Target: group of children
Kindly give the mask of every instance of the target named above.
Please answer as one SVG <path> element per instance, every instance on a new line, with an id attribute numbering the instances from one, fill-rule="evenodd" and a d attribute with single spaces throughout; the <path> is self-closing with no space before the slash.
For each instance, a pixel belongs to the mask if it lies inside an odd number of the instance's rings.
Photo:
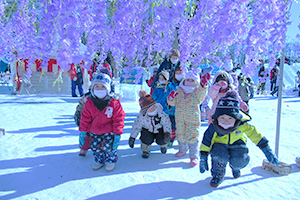
<path id="1" fill-rule="evenodd" d="M 181 66 L 177 64 L 171 78 L 168 70 L 163 70 L 157 74 L 157 82 L 151 95 L 144 91 L 140 91 L 139 105 L 141 109 L 132 127 L 128 144 L 133 149 L 136 138 L 140 134 L 142 157 L 149 158 L 151 146 L 154 141 L 159 145 L 162 154 L 167 153 L 167 145 L 172 146 L 175 136 L 178 141 L 179 149 L 175 156 L 182 157 L 189 151 L 190 165 L 193 167 L 200 163 L 200 172 L 204 173 L 208 168 L 207 158 L 210 153 L 212 160 L 212 175 L 211 186 L 216 187 L 223 181 L 227 162 L 233 170 L 233 176 L 237 179 L 240 175 L 240 169 L 244 168 L 249 162 L 248 150 L 244 133 L 263 151 L 270 162 L 278 164 L 278 160 L 268 145 L 268 140 L 253 126 L 248 123 L 252 118 L 243 111 L 248 111 L 248 106 L 237 93 L 231 75 L 222 70 L 216 74 L 212 82 L 212 87 L 209 88 L 210 82 L 210 70 L 205 70 L 200 74 L 192 70 L 185 73 Z M 119 100 L 115 99 L 110 91 L 111 85 L 111 77 L 107 74 L 101 72 L 94 76 L 89 94 L 82 99 L 85 106 L 81 106 L 80 120 L 77 120 L 80 132 L 79 143 L 81 150 L 80 155 L 85 155 L 87 148 L 92 148 L 95 162 L 91 169 L 97 170 L 104 166 L 108 172 L 113 170 L 117 161 L 117 150 L 120 140 L 120 136 L 123 132 L 125 113 Z M 201 121 L 201 115 L 200 106 L 206 97 L 213 99 L 213 105 L 209 112 L 209 125 L 203 136 L 201 146 L 199 141 Z M 199 147 L 201 155 L 199 160 Z"/>

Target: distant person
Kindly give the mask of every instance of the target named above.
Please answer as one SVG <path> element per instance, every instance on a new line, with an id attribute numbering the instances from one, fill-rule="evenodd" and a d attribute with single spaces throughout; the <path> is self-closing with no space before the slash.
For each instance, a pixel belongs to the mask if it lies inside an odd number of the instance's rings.
<path id="1" fill-rule="evenodd" d="M 270 81 L 271 85 L 270 89 L 271 93 L 276 87 L 276 82 L 279 74 L 279 70 L 277 66 L 275 65 L 272 69 L 270 73 Z"/>
<path id="2" fill-rule="evenodd" d="M 160 103 L 162 106 L 164 111 L 166 112 L 168 108 L 167 107 L 167 100 L 165 96 L 166 90 L 167 92 L 167 88 L 169 77 L 169 71 L 165 70 L 163 71 L 162 71 L 157 75 L 159 76 L 157 85 L 154 89 L 152 96 L 156 103 Z"/>
<path id="3" fill-rule="evenodd" d="M 260 68 L 259 72 L 258 73 L 259 83 L 257 91 L 257 95 L 259 95 L 259 93 L 264 94 L 266 81 L 267 81 L 267 78 L 269 75 L 268 71 L 267 71 L 263 65 Z"/>
<path id="4" fill-rule="evenodd" d="M 84 145 L 87 133 L 89 133 L 91 138 L 90 148 L 93 152 L 95 162 L 92 167 L 93 170 L 97 170 L 105 165 L 106 171 L 113 171 L 118 158 L 117 153 L 117 148 L 118 148 L 121 135 L 123 133 L 125 113 L 119 100 L 117 100 L 110 95 L 111 87 L 111 79 L 109 75 L 103 73 L 99 73 L 94 76 L 92 82 L 91 89 L 91 93 L 88 97 L 81 115 L 80 123 L 79 127 L 80 135 L 79 139 L 80 147 Z"/>
<path id="5" fill-rule="evenodd" d="M 276 84 L 275 88 L 271 93 L 272 97 L 273 95 L 274 97 L 275 93 L 278 98 L 278 94 L 280 82 L 280 72 L 277 76 Z M 285 87 L 285 86 L 284 82 L 282 86 Z"/>
<path id="6" fill-rule="evenodd" d="M 82 67 L 78 64 L 74 65 L 72 62 L 69 72 L 71 79 L 71 85 L 72 97 L 77 97 L 76 91 L 76 87 L 77 85 L 80 96 L 83 96 L 83 87 L 82 89 L 83 81 L 83 73 L 84 71 Z"/>
<path id="7" fill-rule="evenodd" d="M 175 69 L 178 66 L 180 66 L 180 60 L 179 62 L 180 57 L 180 53 L 179 50 L 175 49 L 172 49 L 171 51 L 171 55 L 170 53 L 169 58 L 165 59 L 161 64 L 157 72 L 153 82 L 151 86 L 152 88 L 156 87 L 158 80 L 158 76 L 156 75 L 160 74 L 160 72 L 165 70 L 169 70 L 169 74 L 170 73 L 168 82 L 171 82 L 173 78 Z"/>
<path id="8" fill-rule="evenodd" d="M 147 78 L 146 82 L 149 87 L 151 87 L 150 94 L 151 96 L 153 94 L 154 88 L 152 87 L 151 86 L 154 81 L 155 78 L 158 70 L 159 69 L 155 67 L 153 70 L 153 74 L 151 78 L 148 80 Z"/>
<path id="9" fill-rule="evenodd" d="M 240 170 L 248 165 L 250 158 L 248 154 L 248 148 L 246 145 L 247 140 L 245 134 L 262 150 L 269 162 L 275 165 L 280 164 L 276 156 L 272 151 L 268 144 L 268 140 L 252 125 L 248 123 L 252 118 L 248 115 L 239 111 L 239 103 L 236 91 L 233 90 L 226 93 L 226 95 L 219 100 L 216 110 L 213 116 L 213 121 L 206 130 L 203 136 L 202 143 L 200 147 L 200 151 L 201 155 L 200 160 L 200 172 L 203 173 L 208 170 L 208 155 L 211 154 L 211 174 L 213 178 L 210 182 L 211 187 L 218 187 L 223 180 L 226 172 L 227 162 L 232 170 L 232 174 L 234 178 L 238 178 L 241 174 Z"/>

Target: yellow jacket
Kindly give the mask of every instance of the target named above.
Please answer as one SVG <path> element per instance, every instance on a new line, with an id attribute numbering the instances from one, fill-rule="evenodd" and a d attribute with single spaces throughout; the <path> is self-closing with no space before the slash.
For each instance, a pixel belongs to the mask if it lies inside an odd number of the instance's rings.
<path id="1" fill-rule="evenodd" d="M 268 143 L 268 141 L 263 135 L 255 126 L 251 125 L 247 122 L 251 120 L 251 117 L 241 112 L 239 113 L 243 114 L 243 117 L 241 123 L 236 130 L 228 134 L 223 135 L 222 133 L 217 133 L 212 122 L 203 135 L 203 139 L 200 148 L 201 154 L 205 154 L 210 152 L 212 147 L 214 143 L 220 143 L 229 145 L 242 144 L 246 144 L 247 140 L 246 135 L 253 142 L 258 146 L 260 147 Z"/>

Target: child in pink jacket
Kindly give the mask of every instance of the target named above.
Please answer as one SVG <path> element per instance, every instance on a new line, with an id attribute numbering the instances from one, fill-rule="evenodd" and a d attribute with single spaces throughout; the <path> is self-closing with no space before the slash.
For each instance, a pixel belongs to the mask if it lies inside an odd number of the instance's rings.
<path id="1" fill-rule="evenodd" d="M 93 78 L 91 88 L 91 95 L 88 96 L 87 101 L 81 115 L 79 130 L 80 130 L 80 136 L 79 140 L 80 146 L 84 145 L 84 142 L 86 134 L 89 133 L 92 140 L 90 146 L 94 156 L 95 162 L 91 169 L 96 170 L 101 168 L 102 166 L 106 165 L 106 171 L 111 171 L 115 168 L 115 164 L 118 158 L 117 155 L 117 149 L 120 140 L 120 136 L 123 132 L 124 124 L 125 113 L 120 102 L 116 100 L 110 95 L 111 83 L 111 79 L 109 75 L 103 73 L 99 73 Z"/>
<path id="2" fill-rule="evenodd" d="M 217 104 L 220 98 L 224 97 L 227 91 L 232 90 L 234 90 L 234 88 L 232 84 L 233 81 L 230 75 L 226 72 L 221 70 L 222 71 L 218 71 L 214 77 L 213 81 L 213 85 L 208 91 L 208 96 L 212 99 L 213 103 L 212 107 L 208 113 L 209 115 L 209 119 L 208 123 L 209 125 L 212 121 L 212 116 L 215 112 Z M 243 101 L 239 95 L 238 96 L 238 100 L 240 103 L 240 108 L 244 111 L 248 111 L 248 105 Z"/>

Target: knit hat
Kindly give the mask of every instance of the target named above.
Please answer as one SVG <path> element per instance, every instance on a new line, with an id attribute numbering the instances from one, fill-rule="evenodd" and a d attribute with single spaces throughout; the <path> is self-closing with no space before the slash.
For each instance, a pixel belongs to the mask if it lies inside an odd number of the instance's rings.
<path id="1" fill-rule="evenodd" d="M 183 86 L 184 81 L 187 79 L 193 79 L 195 82 L 195 86 L 197 86 L 197 88 L 200 84 L 200 78 L 199 74 L 196 73 L 192 71 L 188 71 L 185 75 L 185 76 L 180 83 L 180 87 Z"/>
<path id="2" fill-rule="evenodd" d="M 99 73 L 95 75 L 92 80 L 91 89 L 92 89 L 91 92 L 94 97 L 94 87 L 96 83 L 100 83 L 103 84 L 106 89 L 107 89 L 108 93 L 110 93 L 111 87 L 111 79 L 109 75 L 104 73 Z"/>
<path id="3" fill-rule="evenodd" d="M 141 90 L 139 93 L 140 98 L 139 100 L 139 104 L 141 108 L 141 112 L 144 116 L 145 115 L 147 111 L 150 107 L 156 103 L 152 96 L 145 91 L 146 90 Z"/>
<path id="4" fill-rule="evenodd" d="M 165 70 L 159 73 L 159 75 L 162 75 L 168 82 L 169 78 L 169 71 Z"/>
<path id="5" fill-rule="evenodd" d="M 216 110 L 213 116 L 212 115 L 212 119 L 216 119 L 221 115 L 225 114 L 230 116 L 238 120 L 241 120 L 243 116 L 239 112 L 239 101 L 237 100 L 238 95 L 236 91 L 232 90 L 226 93 L 225 97 L 220 98 L 220 99 L 217 105 Z"/>
<path id="6" fill-rule="evenodd" d="M 216 78 L 217 80 L 218 76 L 222 76 L 220 75 L 225 76 L 227 77 L 229 81 L 229 85 L 233 84 L 233 81 L 232 76 L 225 71 L 221 70 L 219 70 L 215 75 L 212 82 L 213 84 L 216 83 Z"/>
<path id="7" fill-rule="evenodd" d="M 180 56 L 180 54 L 179 50 L 175 49 L 173 49 L 171 50 L 170 59 L 173 55 L 174 56 L 179 58 Z"/>

